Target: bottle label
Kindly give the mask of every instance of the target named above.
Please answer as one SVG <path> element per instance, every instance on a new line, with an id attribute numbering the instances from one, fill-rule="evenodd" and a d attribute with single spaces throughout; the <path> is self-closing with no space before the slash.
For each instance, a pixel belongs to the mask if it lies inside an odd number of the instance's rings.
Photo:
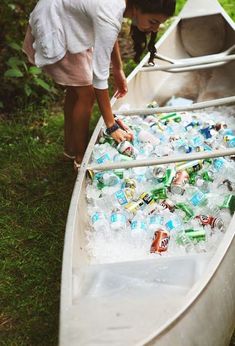
<path id="1" fill-rule="evenodd" d="M 113 223 L 120 222 L 124 224 L 126 221 L 126 219 L 124 215 L 119 213 L 112 213 L 111 216 L 111 221 L 110 219 L 111 223 Z"/>
<path id="2" fill-rule="evenodd" d="M 115 195 L 120 205 L 124 205 L 128 203 L 127 197 L 126 196 L 123 190 L 120 190 L 116 192 Z"/>
<path id="3" fill-rule="evenodd" d="M 97 159 L 97 163 L 100 164 L 102 164 L 110 160 L 110 157 L 108 153 L 105 153 L 105 154 L 101 156 Z"/>
<path id="4" fill-rule="evenodd" d="M 97 212 L 95 212 L 92 216 L 92 222 L 93 224 L 99 220 L 100 218 L 100 214 Z"/>
<path id="5" fill-rule="evenodd" d="M 138 229 L 143 230 L 143 231 L 146 230 L 147 226 L 145 222 L 143 221 L 135 220 L 131 222 L 131 229 L 134 231 Z"/>

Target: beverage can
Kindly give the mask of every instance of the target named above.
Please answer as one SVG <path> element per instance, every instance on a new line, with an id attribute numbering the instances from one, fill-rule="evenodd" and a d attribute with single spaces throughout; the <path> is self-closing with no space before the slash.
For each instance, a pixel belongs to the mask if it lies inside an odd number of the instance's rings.
<path id="1" fill-rule="evenodd" d="M 194 213 L 192 208 L 188 205 L 185 203 L 177 203 L 176 206 L 176 208 L 182 210 L 184 213 L 183 221 L 186 222 L 187 222 L 194 217 Z"/>
<path id="2" fill-rule="evenodd" d="M 195 242 L 204 241 L 206 240 L 206 233 L 204 229 L 197 230 L 191 229 L 186 229 L 185 232 L 186 236 L 191 240 Z"/>
<path id="3" fill-rule="evenodd" d="M 186 170 L 188 173 L 189 174 L 199 171 L 203 166 L 203 161 L 201 160 L 193 160 L 195 161 L 191 161 L 178 165 L 177 166 L 177 171 Z"/>
<path id="4" fill-rule="evenodd" d="M 203 175 L 201 175 L 204 180 L 209 182 L 213 182 L 214 179 L 213 174 L 213 173 L 209 171 L 206 171 L 201 174 Z"/>
<path id="5" fill-rule="evenodd" d="M 170 236 L 169 232 L 160 228 L 155 231 L 153 239 L 150 250 L 151 253 L 159 253 L 167 251 L 169 242 Z"/>
<path id="6" fill-rule="evenodd" d="M 161 187 L 163 188 L 158 188 L 151 191 L 151 193 L 153 196 L 154 200 L 163 200 L 167 199 L 167 188 L 165 187 Z"/>
<path id="7" fill-rule="evenodd" d="M 169 168 L 168 168 L 165 173 L 163 180 L 163 182 L 166 187 L 170 187 L 171 184 L 174 178 L 176 173 L 175 169 Z"/>
<path id="8" fill-rule="evenodd" d="M 136 201 L 131 201 L 125 205 L 125 209 L 131 214 L 136 214 L 139 209 L 144 205 L 144 201 L 140 199 Z"/>
<path id="9" fill-rule="evenodd" d="M 117 150 L 123 155 L 129 156 L 130 157 L 134 157 L 135 155 L 135 151 L 133 146 L 130 142 L 126 141 L 122 141 L 124 142 L 119 143 L 117 147 Z"/>
<path id="10" fill-rule="evenodd" d="M 146 205 L 149 205 L 154 203 L 154 199 L 152 195 L 146 192 L 143 192 L 139 197 L 139 199 L 143 200 Z"/>
<path id="11" fill-rule="evenodd" d="M 160 181 L 160 182 L 163 181 L 166 171 L 165 167 L 160 165 L 158 166 L 152 167 L 150 168 L 152 176 Z"/>
<path id="12" fill-rule="evenodd" d="M 171 200 L 167 199 L 165 200 L 164 200 L 160 203 L 160 207 L 161 206 L 163 210 L 165 209 L 169 209 L 172 213 L 175 209 L 175 205 Z"/>
<path id="13" fill-rule="evenodd" d="M 115 140 L 113 139 L 115 138 L 113 138 L 104 132 L 104 133 L 99 139 L 99 144 L 102 144 L 107 143 L 111 145 L 109 146 L 116 147 L 117 145 L 117 144 Z"/>
<path id="14" fill-rule="evenodd" d="M 199 222 L 200 224 L 204 226 L 209 225 L 212 227 L 210 228 L 216 228 L 223 232 L 224 228 L 224 224 L 222 219 L 218 217 L 214 217 L 210 215 L 197 215 L 196 218 Z"/>
<path id="15" fill-rule="evenodd" d="M 189 175 L 187 171 L 185 170 L 181 171 L 178 171 L 175 176 L 170 187 L 172 193 L 175 194 L 183 195 L 185 191 L 185 186 L 186 184 L 189 180 Z"/>
<path id="16" fill-rule="evenodd" d="M 170 121 L 181 122 L 181 116 L 179 114 L 175 113 L 169 113 L 167 114 L 163 114 L 159 116 L 159 119 L 164 122 L 166 123 Z"/>
<path id="17" fill-rule="evenodd" d="M 134 179 L 133 179 L 128 178 L 124 179 L 124 181 L 122 185 L 123 188 L 128 188 L 135 189 L 136 187 L 136 180 Z"/>
<path id="18" fill-rule="evenodd" d="M 221 206 L 219 207 L 222 209 L 227 208 L 229 209 L 231 214 L 233 214 L 235 210 L 235 195 L 231 194 L 224 196 L 224 200 Z"/>

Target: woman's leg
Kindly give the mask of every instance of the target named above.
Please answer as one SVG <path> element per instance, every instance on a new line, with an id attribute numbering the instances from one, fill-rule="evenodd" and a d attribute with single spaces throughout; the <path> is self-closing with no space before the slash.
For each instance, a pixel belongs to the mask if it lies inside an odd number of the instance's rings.
<path id="1" fill-rule="evenodd" d="M 88 144 L 89 138 L 89 124 L 93 106 L 95 101 L 95 96 L 93 86 L 89 85 L 90 86 L 76 87 L 68 87 L 66 91 L 64 110 L 65 120 L 64 133 L 65 151 L 67 154 L 76 156 L 76 161 L 81 162 Z"/>

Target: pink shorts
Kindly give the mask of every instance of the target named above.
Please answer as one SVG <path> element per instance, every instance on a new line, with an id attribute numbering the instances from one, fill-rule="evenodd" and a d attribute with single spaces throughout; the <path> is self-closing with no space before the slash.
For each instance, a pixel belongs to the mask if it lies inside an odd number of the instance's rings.
<path id="1" fill-rule="evenodd" d="M 93 76 L 92 67 L 92 48 L 80 53 L 72 54 L 68 52 L 65 55 L 61 60 L 53 64 L 47 65 L 42 68 L 43 72 L 44 71 L 58 84 L 70 86 L 82 86 L 91 85 Z M 23 50 L 26 54 L 29 61 L 33 64 L 35 64 L 34 55 L 35 55 L 35 51 L 33 47 L 34 38 L 32 35 L 30 25 L 27 30 L 23 45 Z"/>

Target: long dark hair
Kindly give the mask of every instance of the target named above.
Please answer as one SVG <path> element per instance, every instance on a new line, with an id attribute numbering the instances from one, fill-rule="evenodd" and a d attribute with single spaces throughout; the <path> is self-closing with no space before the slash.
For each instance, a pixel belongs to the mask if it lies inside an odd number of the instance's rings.
<path id="1" fill-rule="evenodd" d="M 169 17 L 173 15 L 175 10 L 176 0 L 128 0 L 128 6 L 137 8 L 143 13 L 156 13 L 168 16 Z M 154 59 L 156 52 L 155 44 L 157 33 L 152 32 L 148 41 L 146 32 L 141 32 L 136 26 L 132 24 L 131 27 L 131 36 L 133 40 L 135 53 L 134 60 L 138 63 L 142 54 L 146 47 L 147 47 L 150 53 L 149 63 L 154 64 Z"/>

